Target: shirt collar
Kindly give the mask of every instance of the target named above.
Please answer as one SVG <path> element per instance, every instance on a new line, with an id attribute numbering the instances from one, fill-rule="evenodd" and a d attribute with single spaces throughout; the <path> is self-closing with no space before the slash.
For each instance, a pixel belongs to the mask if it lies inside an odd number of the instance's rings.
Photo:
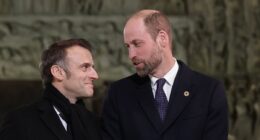
<path id="1" fill-rule="evenodd" d="M 163 78 L 167 81 L 165 82 L 171 86 L 173 86 L 173 83 L 178 71 L 179 67 L 179 65 L 176 59 L 174 58 L 173 58 L 175 62 L 175 63 L 171 69 L 161 78 Z M 155 77 L 151 75 L 149 75 L 151 81 L 151 85 L 153 86 L 157 83 L 155 82 L 160 78 Z"/>

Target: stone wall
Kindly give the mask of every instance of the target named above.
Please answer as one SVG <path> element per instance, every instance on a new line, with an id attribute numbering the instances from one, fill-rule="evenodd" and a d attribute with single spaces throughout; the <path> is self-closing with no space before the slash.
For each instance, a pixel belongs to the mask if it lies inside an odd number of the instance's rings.
<path id="1" fill-rule="evenodd" d="M 100 78 L 96 83 L 97 87 L 95 97 L 91 100 L 86 100 L 88 107 L 95 112 L 99 113 L 104 95 L 108 85 L 112 82 L 134 72 L 133 68 L 129 62 L 127 55 L 127 51 L 124 47 L 122 37 L 122 31 L 126 17 L 135 11 L 142 8 L 153 8 L 161 10 L 168 15 L 172 24 L 174 33 L 174 49 L 173 51 L 177 58 L 182 60 L 194 69 L 201 72 L 212 76 L 224 82 L 229 104 L 230 131 L 229 140 L 260 140 L 260 82 L 260 9 L 260 0 L 191 0 L 193 1 L 184 0 L 99 0 L 0 0 L 0 79 L 7 82 L 18 81 L 30 82 L 37 81 L 40 85 L 40 77 L 38 67 L 41 51 L 56 40 L 74 37 L 84 38 L 90 41 L 94 47 L 94 54 L 97 71 L 99 72 Z M 3 98 L 1 99 L 7 99 L 8 95 L 8 89 L 4 88 L 5 94 L 1 93 Z M 16 96 L 12 96 L 9 100 L 14 101 Z M 7 111 L 1 105 L 1 112 Z M 31 86 L 29 91 L 36 92 Z M 24 98 L 24 102 L 31 98 Z M 23 93 L 20 93 L 26 96 L 31 96 Z M 8 84 L 12 90 L 12 85 Z M 0 90 L 3 91 L 2 86 Z"/>

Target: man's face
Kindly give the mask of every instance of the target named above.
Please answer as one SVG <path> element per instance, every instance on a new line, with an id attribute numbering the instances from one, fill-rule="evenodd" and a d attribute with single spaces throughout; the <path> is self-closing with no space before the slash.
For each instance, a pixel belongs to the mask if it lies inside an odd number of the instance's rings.
<path id="1" fill-rule="evenodd" d="M 155 40 L 153 40 L 151 36 L 147 31 L 146 27 L 144 25 L 143 21 L 140 19 L 130 19 L 127 23 L 124 29 L 124 40 L 125 44 L 128 49 L 128 53 L 129 58 L 132 62 L 136 69 L 138 75 L 141 76 L 145 76 L 149 74 L 153 74 L 156 69 L 158 68 L 162 61 L 162 52 L 158 44 Z"/>
<path id="2" fill-rule="evenodd" d="M 93 96 L 94 88 L 93 84 L 93 80 L 94 80 L 98 79 L 98 75 L 93 66 L 93 61 L 91 53 L 86 49 L 79 46 L 74 46 L 67 49 L 66 50 L 67 54 L 65 58 L 65 63 L 67 67 L 68 71 L 68 73 L 66 73 L 66 76 L 62 82 L 63 82 L 63 88 L 67 95 L 73 98 L 88 97 L 89 97 Z"/>

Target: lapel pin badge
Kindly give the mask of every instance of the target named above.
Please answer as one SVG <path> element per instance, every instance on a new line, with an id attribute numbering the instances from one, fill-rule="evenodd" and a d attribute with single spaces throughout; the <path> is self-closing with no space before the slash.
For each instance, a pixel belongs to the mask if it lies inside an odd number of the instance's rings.
<path id="1" fill-rule="evenodd" d="M 185 97 L 188 97 L 190 95 L 189 91 L 185 91 L 184 94 Z"/>

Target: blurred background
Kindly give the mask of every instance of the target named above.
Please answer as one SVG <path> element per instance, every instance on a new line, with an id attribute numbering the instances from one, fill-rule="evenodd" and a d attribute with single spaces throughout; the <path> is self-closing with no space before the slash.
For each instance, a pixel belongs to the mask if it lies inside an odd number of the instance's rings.
<path id="1" fill-rule="evenodd" d="M 95 66 L 99 74 L 100 79 L 95 82 L 95 96 L 91 99 L 85 99 L 88 108 L 98 115 L 100 115 L 103 100 L 108 86 L 114 81 L 131 74 L 134 70 L 127 57 L 127 50 L 123 44 L 122 31 L 126 18 L 134 12 L 140 9 L 147 8 L 157 9 L 163 11 L 170 19 L 174 33 L 174 47 L 173 51 L 177 59 L 182 60 L 193 69 L 216 78 L 224 83 L 229 106 L 229 140 L 260 140 L 260 41 L 260 0 L 16 0 L 15 0 L 0 0 L 0 125 L 5 114 L 16 108 L 36 101 L 42 94 L 42 85 L 38 67 L 41 53 L 46 48 L 56 40 L 72 38 L 84 38 L 90 41 L 94 47 L 94 52 Z"/>

